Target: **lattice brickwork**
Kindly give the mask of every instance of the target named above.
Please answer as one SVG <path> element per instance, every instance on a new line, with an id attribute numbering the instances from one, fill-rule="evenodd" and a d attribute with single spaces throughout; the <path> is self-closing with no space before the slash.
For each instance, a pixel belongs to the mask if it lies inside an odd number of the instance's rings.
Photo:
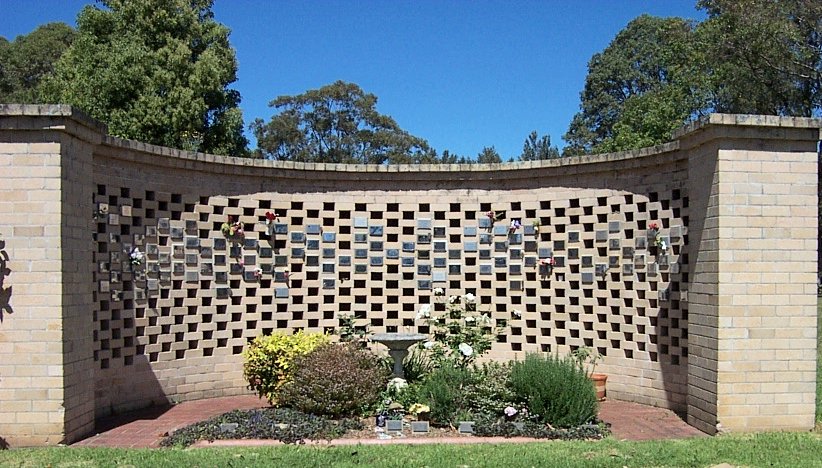
<path id="1" fill-rule="evenodd" d="M 433 288 L 443 288 L 450 294 L 476 294 L 480 310 L 490 316 L 498 334 L 491 357 L 512 358 L 528 351 L 564 352 L 589 345 L 605 356 L 681 365 L 687 361 L 687 308 L 684 291 L 688 282 L 688 196 L 682 189 L 635 194 L 592 190 L 578 198 L 568 198 L 569 192 L 545 190 L 520 201 L 422 203 L 339 203 L 265 193 L 238 197 L 199 197 L 99 184 L 93 202 L 97 214 L 96 253 L 98 287 L 95 317 L 95 358 L 103 372 L 131 366 L 139 355 L 153 363 L 241 353 L 245 344 L 260 334 L 299 331 L 335 333 L 342 315 L 354 315 L 357 325 L 371 332 L 428 331 L 427 326 L 414 318 L 421 304 L 433 303 Z M 229 218 L 244 222 L 246 235 L 241 241 L 226 239 L 219 229 Z M 146 253 L 143 265 L 131 265 L 127 254 L 134 246 Z M 653 223 L 660 225 L 659 234 L 670 247 L 664 251 L 655 246 L 656 234 L 648 228 Z M 506 212 L 500 221 L 492 222 L 485 212 Z M 277 212 L 278 219 L 267 226 L 265 212 Z M 523 226 L 510 231 L 513 219 Z"/>

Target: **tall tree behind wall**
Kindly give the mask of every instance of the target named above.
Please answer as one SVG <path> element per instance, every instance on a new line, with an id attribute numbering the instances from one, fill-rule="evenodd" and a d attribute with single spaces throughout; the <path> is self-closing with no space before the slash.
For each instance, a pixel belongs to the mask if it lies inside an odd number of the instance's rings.
<path id="1" fill-rule="evenodd" d="M 19 36 L 10 42 L 0 36 L 0 103 L 35 103 L 40 101 L 37 91 L 42 79 L 52 73 L 56 62 L 71 44 L 76 34 L 73 28 L 64 23 L 48 23 L 40 26 L 29 34 Z"/>
<path id="2" fill-rule="evenodd" d="M 73 104 L 107 124 L 111 135 L 172 147 L 228 155 L 245 155 L 247 142 L 244 136 L 239 93 L 227 87 L 236 80 L 237 65 L 234 50 L 228 42 L 229 29 L 213 19 L 212 0 L 100 0 L 105 9 L 86 6 L 78 16 L 78 37 L 57 63 L 54 74 L 43 82 L 41 96 L 45 102 Z"/>
<path id="3" fill-rule="evenodd" d="M 338 81 L 331 84 L 293 96 L 281 96 L 271 102 L 270 106 L 277 109 L 277 113 L 267 122 L 257 118 L 251 125 L 258 142 L 259 150 L 264 157 L 280 160 L 337 163 L 381 164 L 402 164 L 426 162 L 437 162 L 436 152 L 429 147 L 427 142 L 406 132 L 389 116 L 381 114 L 376 110 L 377 97 L 364 91 L 354 83 Z"/>
<path id="4" fill-rule="evenodd" d="M 721 112 L 803 116 L 819 115 L 822 108 L 822 3 L 818 0 L 701 0 L 698 4 L 710 17 L 699 26 L 702 46 L 706 49 L 714 109 Z"/>
<path id="5" fill-rule="evenodd" d="M 589 63 L 584 89 L 581 94 L 581 111 L 575 115 L 564 138 L 568 144 L 564 154 L 575 154 L 621 150 L 656 144 L 667 139 L 673 129 L 704 107 L 705 98 L 698 84 L 703 80 L 698 66 L 697 51 L 693 46 L 694 23 L 680 18 L 660 18 L 644 15 L 633 20 L 623 29 L 603 52 L 594 55 Z"/>

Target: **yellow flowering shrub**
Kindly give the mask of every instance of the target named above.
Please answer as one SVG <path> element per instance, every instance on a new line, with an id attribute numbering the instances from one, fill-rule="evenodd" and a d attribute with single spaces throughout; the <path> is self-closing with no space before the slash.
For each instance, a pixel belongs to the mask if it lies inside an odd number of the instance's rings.
<path id="1" fill-rule="evenodd" d="M 294 361 L 299 357 L 307 354 L 319 346 L 330 342 L 329 337 L 321 334 L 307 334 L 300 331 L 292 335 L 276 334 L 261 336 L 254 339 L 243 353 L 244 360 L 243 371 L 244 377 L 248 382 L 248 387 L 256 392 L 261 398 L 265 397 L 272 405 L 277 405 L 277 392 L 292 376 L 294 369 Z"/>

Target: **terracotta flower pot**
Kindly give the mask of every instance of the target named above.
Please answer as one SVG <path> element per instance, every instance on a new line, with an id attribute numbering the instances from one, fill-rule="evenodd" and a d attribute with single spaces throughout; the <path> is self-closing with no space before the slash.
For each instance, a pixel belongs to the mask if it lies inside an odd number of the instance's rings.
<path id="1" fill-rule="evenodd" d="M 601 401 L 605 399 L 606 395 L 606 387 L 607 375 L 598 373 L 592 373 L 589 378 L 593 382 L 595 387 L 597 400 Z"/>

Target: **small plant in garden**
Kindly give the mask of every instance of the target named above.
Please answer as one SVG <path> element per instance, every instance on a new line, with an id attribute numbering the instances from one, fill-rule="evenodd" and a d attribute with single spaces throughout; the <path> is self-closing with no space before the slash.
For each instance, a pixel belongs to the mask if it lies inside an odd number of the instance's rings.
<path id="1" fill-rule="evenodd" d="M 572 359 L 577 363 L 578 367 L 589 375 L 593 374 L 595 371 L 597 363 L 602 360 L 603 357 L 594 349 L 587 346 L 577 348 L 571 354 Z"/>
<path id="2" fill-rule="evenodd" d="M 422 346 L 429 353 L 431 361 L 434 367 L 449 365 L 461 367 L 466 367 L 472 363 L 480 356 L 491 349 L 493 332 L 489 314 L 481 313 L 477 311 L 475 295 L 468 293 L 462 296 L 452 295 L 445 300 L 444 291 L 438 287 L 435 291 L 435 297 L 439 304 L 443 304 L 445 309 L 443 314 L 435 316 L 431 304 L 426 304 L 421 307 L 417 315 L 417 320 L 423 320 L 430 326 L 434 337 L 433 341 L 425 342 Z"/>
<path id="3" fill-rule="evenodd" d="M 349 314 L 338 314 L 339 327 L 338 332 L 339 332 L 340 342 L 365 342 L 365 337 L 367 333 L 367 328 L 358 328 L 356 325 L 356 320 L 354 316 Z"/>
<path id="4" fill-rule="evenodd" d="M 350 344 L 327 344 L 318 347 L 306 355 L 298 357 L 294 362 L 295 368 L 292 378 L 281 387 L 279 394 L 281 404 L 305 412 L 328 417 L 355 416 L 362 415 L 376 404 L 389 376 L 378 357 L 369 350 Z"/>
<path id="5" fill-rule="evenodd" d="M 433 364 L 427 351 L 424 347 L 414 346 L 403 361 L 403 370 L 406 381 L 413 383 L 421 380 L 433 370 Z"/>
<path id="6" fill-rule="evenodd" d="M 321 345 L 329 342 L 329 338 L 325 335 L 317 334 L 305 334 L 301 331 L 291 335 L 274 334 L 255 338 L 243 353 L 244 362 L 243 369 L 244 378 L 249 382 L 248 387 L 256 392 L 261 398 L 265 398 L 272 404 L 276 405 L 278 401 L 278 391 L 291 377 L 294 370 L 294 362 L 297 357 L 304 355 Z"/>
<path id="7" fill-rule="evenodd" d="M 471 410 L 468 395 L 464 390 L 473 383 L 473 375 L 470 369 L 464 367 L 444 366 L 434 370 L 426 379 L 419 383 L 416 389 L 416 394 L 419 403 L 427 405 L 430 409 L 429 418 L 432 425 L 441 426 L 453 425 L 463 417 L 471 414 Z"/>
<path id="8" fill-rule="evenodd" d="M 524 361 L 515 362 L 512 366 L 510 381 L 516 400 L 525 404 L 534 417 L 541 422 L 557 427 L 571 427 L 585 424 L 593 420 L 597 413 L 597 403 L 595 391 L 586 373 L 573 358 L 528 353 Z"/>

